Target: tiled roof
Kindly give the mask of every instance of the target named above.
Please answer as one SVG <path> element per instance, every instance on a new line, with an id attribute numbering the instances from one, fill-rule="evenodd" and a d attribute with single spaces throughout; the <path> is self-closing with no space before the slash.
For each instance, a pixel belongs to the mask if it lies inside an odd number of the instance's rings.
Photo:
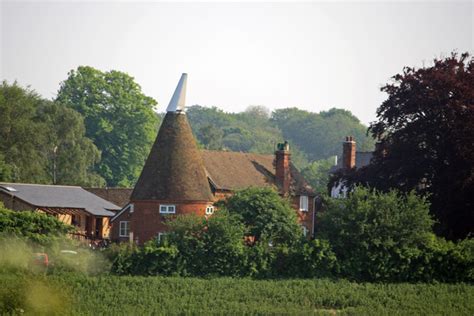
<path id="1" fill-rule="evenodd" d="M 157 137 L 131 196 L 131 200 L 165 200 L 188 201 L 212 201 L 213 197 L 211 192 L 201 156 L 197 148 L 186 114 L 175 112 L 167 112 L 161 126 Z"/>
<path id="2" fill-rule="evenodd" d="M 212 184 L 218 189 L 223 190 L 237 190 L 253 186 L 257 187 L 276 186 L 275 177 L 274 155 L 266 155 L 249 153 L 201 150 L 205 168 Z M 292 182 L 291 189 L 292 193 L 301 194 L 314 195 L 314 191 L 304 179 L 297 169 L 291 164 L 291 174 Z"/>
<path id="3" fill-rule="evenodd" d="M 133 188 L 110 188 L 83 188 L 86 190 L 120 207 L 123 207 L 129 203 L 131 194 L 132 194 Z"/>
<path id="4" fill-rule="evenodd" d="M 113 216 L 115 211 L 120 210 L 120 207 L 93 194 L 80 187 L 76 186 L 48 185 L 13 183 L 0 183 L 0 190 L 8 193 L 36 207 L 83 209 L 93 215 L 100 216 Z"/>

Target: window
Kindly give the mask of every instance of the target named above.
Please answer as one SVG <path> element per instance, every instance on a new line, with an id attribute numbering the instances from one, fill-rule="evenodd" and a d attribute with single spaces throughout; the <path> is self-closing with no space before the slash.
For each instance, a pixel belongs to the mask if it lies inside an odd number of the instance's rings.
<path id="1" fill-rule="evenodd" d="M 160 205 L 160 209 L 159 212 L 163 214 L 172 214 L 176 213 L 176 210 L 175 205 Z"/>
<path id="2" fill-rule="evenodd" d="M 165 236 L 166 238 L 167 233 L 161 232 L 159 233 L 158 234 L 158 241 L 160 241 L 164 240 Z"/>
<path id="3" fill-rule="evenodd" d="M 212 206 L 207 206 L 206 209 L 206 215 L 212 215 L 214 212 L 214 207 Z"/>
<path id="4" fill-rule="evenodd" d="M 129 229 L 129 221 L 120 221 L 119 230 L 119 237 L 129 237 L 130 232 Z"/>
<path id="5" fill-rule="evenodd" d="M 308 196 L 300 196 L 300 207 L 299 205 L 300 211 L 304 211 L 307 212 L 308 210 Z"/>
<path id="6" fill-rule="evenodd" d="M 301 225 L 301 227 L 304 237 L 307 237 L 308 231 L 307 227 L 303 225 Z"/>

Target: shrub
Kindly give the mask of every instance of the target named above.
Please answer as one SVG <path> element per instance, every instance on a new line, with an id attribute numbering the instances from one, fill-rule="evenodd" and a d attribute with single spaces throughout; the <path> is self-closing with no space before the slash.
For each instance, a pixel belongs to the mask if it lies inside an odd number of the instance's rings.
<path id="1" fill-rule="evenodd" d="M 72 227 L 61 222 L 55 218 L 39 212 L 23 211 L 14 211 L 4 208 L 2 204 L 0 204 L 0 235 L 4 238 L 7 236 L 13 236 L 22 237 L 31 242 L 44 246 L 49 246 L 59 239 L 63 239 L 67 233 L 73 229 Z"/>
<path id="2" fill-rule="evenodd" d="M 190 215 L 179 216 L 168 224 L 172 232 L 166 236 L 164 243 L 178 248 L 180 265 L 183 269 L 182 273 L 186 275 L 220 275 L 235 276 L 240 275 L 244 258 L 244 228 L 242 224 L 235 216 L 230 214 L 224 210 L 220 210 L 211 217 L 207 218 Z"/>
<path id="3" fill-rule="evenodd" d="M 400 195 L 395 190 L 385 194 L 359 186 L 345 199 L 331 199 L 327 201 L 327 209 L 319 214 L 319 230 L 322 238 L 326 238 L 331 244 L 341 266 L 341 271 L 344 276 L 367 281 L 390 280 L 402 281 L 412 279 L 411 274 L 413 274 L 411 262 L 421 256 L 424 249 L 429 244 L 432 233 L 433 221 L 429 214 L 429 205 L 424 198 L 416 196 L 413 192 L 406 195 Z"/>
<path id="4" fill-rule="evenodd" d="M 253 237 L 256 241 L 263 240 L 268 243 L 270 241 L 273 245 L 282 244 L 290 244 L 299 242 L 302 236 L 301 230 L 298 224 L 296 215 L 294 211 L 287 200 L 281 198 L 277 192 L 271 188 L 248 188 L 235 193 L 225 201 L 223 207 L 228 210 L 231 214 L 237 214 L 246 228 L 246 234 Z"/>

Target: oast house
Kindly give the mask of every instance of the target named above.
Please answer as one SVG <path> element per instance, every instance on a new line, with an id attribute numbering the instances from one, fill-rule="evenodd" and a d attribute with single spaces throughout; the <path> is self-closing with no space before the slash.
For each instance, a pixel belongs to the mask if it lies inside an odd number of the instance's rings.
<path id="1" fill-rule="evenodd" d="M 292 163 L 289 145 L 286 141 L 278 145 L 274 155 L 267 155 L 237 152 L 201 150 L 198 148 L 185 112 L 185 103 L 187 74 L 183 74 L 173 95 L 155 141 L 127 205 L 111 219 L 112 225 L 112 239 L 116 241 L 133 241 L 140 244 L 154 238 L 158 238 L 168 230 L 165 224 L 166 217 L 181 214 L 196 214 L 200 216 L 212 216 L 215 202 L 225 198 L 237 190 L 249 187 L 273 187 L 283 196 L 289 198 L 299 220 L 302 229 L 308 236 L 314 234 L 315 208 L 315 198 L 316 194 Z"/>

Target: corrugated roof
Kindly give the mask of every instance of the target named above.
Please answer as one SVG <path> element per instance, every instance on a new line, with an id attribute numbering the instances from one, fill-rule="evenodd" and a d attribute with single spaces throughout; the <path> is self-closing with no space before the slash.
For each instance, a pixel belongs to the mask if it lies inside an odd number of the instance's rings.
<path id="1" fill-rule="evenodd" d="M 257 187 L 276 186 L 275 179 L 275 174 L 274 155 L 266 155 L 250 153 L 217 151 L 201 150 L 204 163 L 208 176 L 217 189 L 226 190 L 235 190 L 242 189 L 253 186 Z M 304 179 L 297 169 L 291 163 L 291 173 L 292 183 L 290 189 L 293 193 L 302 194 L 313 195 L 314 191 Z"/>
<path id="2" fill-rule="evenodd" d="M 115 211 L 120 210 L 120 207 L 89 192 L 80 187 L 76 186 L 48 185 L 33 184 L 13 183 L 0 183 L 0 188 L 12 195 L 36 207 L 63 208 L 68 208 L 83 209 L 93 215 L 100 216 L 113 216 Z M 13 188 L 14 190 L 8 189 Z"/>
<path id="3" fill-rule="evenodd" d="M 177 112 L 167 112 L 163 121 L 156 139 L 131 196 L 131 200 L 165 200 L 188 201 L 212 201 L 213 199 L 204 167 L 202 158 L 197 148 L 186 114 Z"/>

